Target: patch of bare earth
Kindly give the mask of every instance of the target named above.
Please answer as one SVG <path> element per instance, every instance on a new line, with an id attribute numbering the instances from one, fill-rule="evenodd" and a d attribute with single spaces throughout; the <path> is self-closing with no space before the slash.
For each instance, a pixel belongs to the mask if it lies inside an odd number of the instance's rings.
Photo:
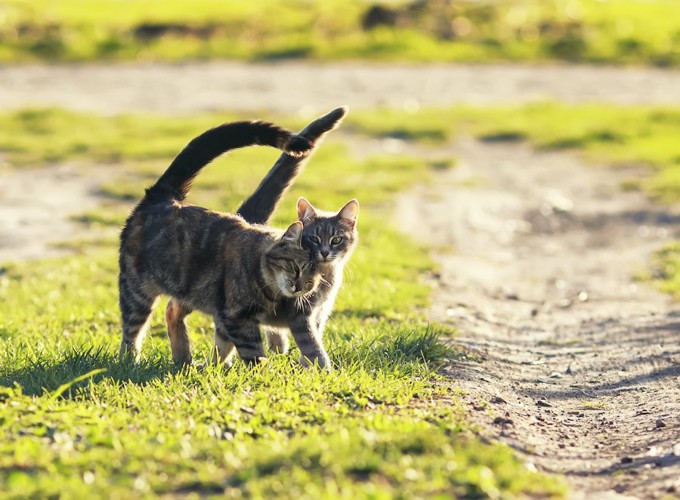
<path id="1" fill-rule="evenodd" d="M 479 425 L 483 435 L 508 443 L 539 469 L 565 475 L 577 498 L 601 498 L 622 495 L 644 498 L 680 495 L 680 308 L 634 276 L 649 264 L 650 254 L 665 242 L 678 237 L 680 218 L 666 207 L 654 205 L 640 193 L 620 191 L 620 182 L 640 173 L 633 169 L 584 166 L 576 155 L 535 151 L 521 143 L 483 143 L 464 139 L 453 150 L 461 160 L 460 166 L 446 173 L 432 186 L 418 188 L 401 198 L 398 219 L 420 239 L 449 250 L 435 253 L 441 268 L 431 318 L 455 326 L 461 334 L 451 341 L 479 355 L 480 362 L 452 362 L 442 370 L 454 388 L 463 388 L 471 419 Z"/>
<path id="2" fill-rule="evenodd" d="M 67 165 L 57 165 L 49 167 L 18 169 L 0 166 L 0 230 L 0 262 L 42 258 L 61 255 L 67 253 L 64 249 L 60 249 L 57 244 L 84 234 L 82 225 L 72 221 L 70 217 L 101 205 L 102 199 L 97 193 L 97 187 L 104 174 L 86 171 Z"/>
<path id="3" fill-rule="evenodd" d="M 128 112 L 191 113 L 216 110 L 272 110 L 284 113 L 304 111 L 308 114 L 320 113 L 345 103 L 351 107 L 398 106 L 419 104 L 425 106 L 447 106 L 458 103 L 483 105 L 553 99 L 568 102 L 603 102 L 627 104 L 667 104 L 680 102 L 680 71 L 649 68 L 621 68 L 601 66 L 548 64 L 542 65 L 516 65 L 502 64 L 466 65 L 436 64 L 404 65 L 365 63 L 339 63 L 295 62 L 254 64 L 237 62 L 214 61 L 177 64 L 157 63 L 30 65 L 0 67 L 0 109 L 13 109 L 29 106 L 57 106 L 109 114 Z"/>

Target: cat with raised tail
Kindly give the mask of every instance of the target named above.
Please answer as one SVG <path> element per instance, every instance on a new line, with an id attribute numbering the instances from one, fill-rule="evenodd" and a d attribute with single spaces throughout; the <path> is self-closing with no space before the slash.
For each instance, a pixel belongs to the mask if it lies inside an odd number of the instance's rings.
<path id="1" fill-rule="evenodd" d="M 359 205 L 356 200 L 351 200 L 336 213 L 323 212 L 316 209 L 305 198 L 298 200 L 298 218 L 303 223 L 302 246 L 309 250 L 321 276 L 320 283 L 313 292 L 305 297 L 305 306 L 291 323 L 269 321 L 266 334 L 270 348 L 276 352 L 283 353 L 289 349 L 288 331 L 291 331 L 301 353 L 301 363 L 306 366 L 316 364 L 330 372 L 332 366 L 323 342 L 323 332 L 326 322 L 332 311 L 337 293 L 341 286 L 344 267 L 358 242 L 357 224 Z M 302 170 L 306 157 L 291 155 L 284 152 L 270 170 L 253 194 L 244 201 L 237 211 L 246 221 L 256 224 L 268 223 L 282 197 Z M 324 135 L 338 126 L 348 111 L 348 107 L 340 107 L 312 122 L 297 135 L 317 144 Z M 166 316 L 169 330 L 186 331 L 184 322 L 187 312 L 181 309 L 175 301 L 171 299 Z M 281 299 L 275 309 L 275 317 L 288 317 L 290 310 L 289 300 Z"/>
<path id="2" fill-rule="evenodd" d="M 191 363 L 189 338 L 183 322 L 175 323 L 174 318 L 186 315 L 194 309 L 211 315 L 215 323 L 215 363 L 229 363 L 235 349 L 247 363 L 258 363 L 265 355 L 259 324 L 275 319 L 273 326 L 280 327 L 284 322 L 303 340 L 307 333 L 299 331 L 297 317 L 307 305 L 307 298 L 321 283 L 320 271 L 308 249 L 302 247 L 302 223 L 296 221 L 283 231 L 245 221 L 241 216 L 217 212 L 184 203 L 192 181 L 203 167 L 228 150 L 257 144 L 277 147 L 292 157 L 300 158 L 310 154 L 313 142 L 270 123 L 262 122 L 235 122 L 221 125 L 198 136 L 184 148 L 154 185 L 146 190 L 146 194 L 129 216 L 121 233 L 119 263 L 119 295 L 123 332 L 120 354 L 138 360 L 151 313 L 160 295 L 170 295 L 172 299 L 166 312 L 173 360 L 181 365 Z M 304 352 L 312 359 L 317 353 L 311 349 Z M 287 316 L 278 316 L 285 309 Z"/>
<path id="3" fill-rule="evenodd" d="M 350 200 L 337 212 L 322 212 L 313 207 L 311 203 L 304 198 L 300 198 L 297 203 L 298 216 L 304 227 L 302 235 L 302 245 L 311 251 L 312 257 L 320 272 L 321 278 L 319 286 L 304 299 L 311 307 L 310 315 L 314 322 L 315 328 L 312 335 L 321 346 L 325 324 L 332 312 L 337 294 L 342 284 L 344 268 L 358 242 L 357 224 L 359 209 L 357 200 Z M 285 353 L 289 347 L 288 336 L 285 330 L 274 328 L 267 328 L 266 335 L 270 348 L 276 352 Z M 292 334 L 299 348 L 307 340 L 291 329 Z M 303 353 L 301 362 L 307 364 Z"/>
<path id="4" fill-rule="evenodd" d="M 359 240 L 357 228 L 359 204 L 355 199 L 349 201 L 337 212 L 328 212 L 319 210 L 303 197 L 297 201 L 298 218 L 304 225 L 302 240 L 303 247 L 309 249 L 321 273 L 321 284 L 306 299 L 310 307 L 309 315 L 312 325 L 310 333 L 302 338 L 294 329 L 290 330 L 301 352 L 301 363 L 306 366 L 323 358 L 321 365 L 330 371 L 331 364 L 323 344 L 323 334 L 325 325 L 332 312 L 337 294 L 342 285 L 344 269 Z M 301 171 L 302 159 L 283 153 L 253 194 L 245 200 L 237 212 L 251 223 L 267 223 L 276 209 L 278 202 Z M 337 109 L 309 124 L 298 134 L 316 143 L 331 128 L 336 128 L 349 110 L 346 106 Z M 289 350 L 288 328 L 269 328 L 265 330 L 269 346 L 274 352 L 283 353 Z M 315 356 L 309 357 L 306 352 L 313 352 Z M 314 344 L 302 350 L 308 342 Z"/>

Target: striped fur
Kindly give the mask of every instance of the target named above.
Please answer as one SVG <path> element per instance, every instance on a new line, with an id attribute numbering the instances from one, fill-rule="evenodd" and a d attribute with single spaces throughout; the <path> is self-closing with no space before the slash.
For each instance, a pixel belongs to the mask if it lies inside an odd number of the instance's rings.
<path id="1" fill-rule="evenodd" d="M 298 215 L 304 226 L 302 245 L 312 252 L 313 257 L 321 272 L 321 284 L 306 300 L 308 308 L 301 312 L 298 324 L 304 326 L 304 333 L 291 331 L 301 353 L 301 362 L 306 365 L 317 363 L 330 371 L 330 362 L 323 345 L 323 331 L 334 306 L 336 296 L 342 284 L 344 268 L 359 241 L 356 227 L 359 205 L 356 200 L 352 200 L 336 213 L 318 211 L 302 197 L 298 202 Z M 282 154 L 253 194 L 243 202 L 237 213 L 250 223 L 267 223 L 282 196 L 301 171 L 301 159 Z M 337 126 L 349 110 L 345 106 L 336 109 L 312 122 L 299 133 L 315 143 L 327 132 Z M 266 337 L 271 350 L 278 353 L 286 353 L 289 347 L 287 328 L 270 328 L 266 328 Z M 338 245 L 330 243 L 335 236 L 343 239 Z M 277 310 L 286 309 L 286 304 L 278 304 Z"/>
<path id="2" fill-rule="evenodd" d="M 270 170 L 253 193 L 246 199 L 238 209 L 236 213 L 244 218 L 248 222 L 256 224 L 267 224 L 277 207 L 281 199 L 295 179 L 302 171 L 304 163 L 308 156 L 292 156 L 284 152 Z M 316 119 L 306 126 L 298 135 L 317 144 L 324 135 L 338 126 L 348 111 L 348 107 L 340 107 L 323 116 Z"/>
<path id="3" fill-rule="evenodd" d="M 240 216 L 216 212 L 183 203 L 192 181 L 201 169 L 219 155 L 231 149 L 256 144 L 268 145 L 282 149 L 290 156 L 304 156 L 310 152 L 313 143 L 272 124 L 261 122 L 234 122 L 212 129 L 194 139 L 177 157 L 131 213 L 121 233 L 119 287 L 123 332 L 121 356 L 139 357 L 150 314 L 161 294 L 173 297 L 165 311 L 174 362 L 184 364 L 192 362 L 189 341 L 184 319 L 191 311 L 198 310 L 212 316 L 216 326 L 216 362 L 229 362 L 234 349 L 248 363 L 256 363 L 265 356 L 259 325 L 263 322 L 279 326 L 287 320 L 277 315 L 277 305 L 284 302 L 292 311 L 306 308 L 306 298 L 318 287 L 321 277 L 315 262 L 301 245 L 303 224 L 295 222 L 285 232 L 247 222 Z M 292 318 L 287 326 L 297 329 Z"/>
<path id="4" fill-rule="evenodd" d="M 318 211 L 304 198 L 299 198 L 297 205 L 299 219 L 304 225 L 302 240 L 303 247 L 310 250 L 313 259 L 321 274 L 321 284 L 305 299 L 309 305 L 308 317 L 313 326 L 312 339 L 302 338 L 291 329 L 294 338 L 301 352 L 301 363 L 306 364 L 315 362 L 323 348 L 323 334 L 326 322 L 332 312 L 337 294 L 341 286 L 345 266 L 358 243 L 357 225 L 359 206 L 357 200 L 350 200 L 336 213 Z M 276 352 L 286 352 L 288 345 L 285 333 L 278 329 L 266 329 L 266 337 L 270 348 Z"/>

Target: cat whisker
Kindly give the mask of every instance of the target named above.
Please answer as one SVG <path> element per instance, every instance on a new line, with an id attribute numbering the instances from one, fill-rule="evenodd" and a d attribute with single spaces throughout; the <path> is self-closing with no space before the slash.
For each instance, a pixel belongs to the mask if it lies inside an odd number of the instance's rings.
<path id="1" fill-rule="evenodd" d="M 352 282 L 353 282 L 354 276 L 354 269 L 352 265 L 351 264 L 347 264 L 345 268 L 347 272 L 347 282 L 348 284 Z"/>

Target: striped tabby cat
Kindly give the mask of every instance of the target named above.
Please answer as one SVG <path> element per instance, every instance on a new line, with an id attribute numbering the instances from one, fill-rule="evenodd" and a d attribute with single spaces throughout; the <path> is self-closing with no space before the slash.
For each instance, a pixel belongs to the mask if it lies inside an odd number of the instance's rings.
<path id="1" fill-rule="evenodd" d="M 298 216 L 304 227 L 302 241 L 303 247 L 310 250 L 321 274 L 321 283 L 311 294 L 307 295 L 300 315 L 292 323 L 270 321 L 266 330 L 267 339 L 272 350 L 282 353 L 287 352 L 289 346 L 287 330 L 291 331 L 301 353 L 301 362 L 305 367 L 315 362 L 330 372 L 331 363 L 323 344 L 323 330 L 326 322 L 333 309 L 335 298 L 342 283 L 344 267 L 359 240 L 356 225 L 359 206 L 357 200 L 351 200 L 337 214 L 317 211 L 306 199 L 299 199 L 298 204 Z M 237 211 L 246 221 L 256 224 L 265 224 L 269 221 L 282 197 L 302 170 L 303 157 L 283 153 L 252 195 L 246 199 Z M 347 107 L 342 107 L 334 110 L 309 124 L 299 135 L 316 143 L 329 131 L 336 127 L 347 113 Z M 168 306 L 166 317 L 169 331 L 186 332 L 186 327 L 184 322 L 187 312 L 182 309 L 177 301 L 171 300 Z M 286 300 L 277 302 L 275 318 L 288 318 L 290 307 Z"/>
<path id="2" fill-rule="evenodd" d="M 313 259 L 321 274 L 321 284 L 305 299 L 312 309 L 310 314 L 314 322 L 314 337 L 321 344 L 325 325 L 333 309 L 336 297 L 342 283 L 344 267 L 359 241 L 356 226 L 360 204 L 355 200 L 351 200 L 336 213 L 318 211 L 304 198 L 299 198 L 297 205 L 299 219 L 304 225 L 302 236 L 302 245 L 311 251 Z M 267 328 L 266 335 L 270 348 L 277 352 L 285 353 L 289 346 L 286 330 Z M 298 347 L 302 340 L 295 331 L 291 330 Z"/>
<path id="3" fill-rule="evenodd" d="M 321 278 L 318 268 L 309 251 L 301 247 L 302 223 L 296 221 L 285 232 L 246 222 L 241 216 L 221 213 L 183 203 L 192 183 L 200 170 L 219 155 L 231 149 L 257 144 L 277 147 L 293 157 L 303 157 L 311 151 L 313 143 L 272 124 L 261 122 L 237 122 L 221 125 L 200 135 L 185 147 L 131 213 L 121 233 L 119 286 L 123 333 L 121 356 L 130 355 L 139 360 L 142 342 L 152 310 L 161 294 L 173 297 L 166 312 L 173 360 L 181 364 L 191 363 L 189 339 L 182 318 L 195 309 L 211 315 L 216 325 L 214 362 L 229 362 L 234 350 L 248 363 L 256 363 L 265 356 L 259 325 L 288 326 L 303 345 L 314 345 L 317 340 L 301 318 L 309 296 L 319 285 Z M 328 360 L 316 350 L 300 347 L 304 355 L 324 366 Z"/>

